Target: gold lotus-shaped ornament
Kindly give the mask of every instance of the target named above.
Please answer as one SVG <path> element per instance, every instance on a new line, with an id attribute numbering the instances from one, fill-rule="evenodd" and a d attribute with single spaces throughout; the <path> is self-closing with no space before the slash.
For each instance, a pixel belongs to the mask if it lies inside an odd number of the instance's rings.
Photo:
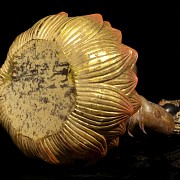
<path id="1" fill-rule="evenodd" d="M 57 164 L 62 164 L 72 162 L 77 159 L 90 161 L 98 159 L 106 155 L 108 148 L 118 145 L 118 137 L 125 133 L 128 124 L 128 130 L 132 130 L 134 126 L 134 119 L 138 120 L 141 107 L 144 103 L 145 99 L 138 94 L 135 89 L 138 81 L 136 73 L 134 71 L 138 55 L 136 51 L 122 43 L 122 36 L 120 31 L 111 27 L 110 22 L 104 21 L 100 14 L 95 14 L 73 17 L 68 17 L 67 13 L 62 12 L 58 14 L 48 16 L 40 20 L 29 29 L 18 36 L 16 38 L 10 47 L 5 61 L 0 70 L 0 123 L 7 131 L 18 148 L 28 156 L 37 157 L 47 162 Z M 171 119 L 166 123 L 170 134 L 174 129 L 174 122 L 171 116 L 166 114 L 166 118 Z M 163 112 L 157 110 L 154 115 L 163 119 Z M 140 126 L 143 131 L 144 127 Z"/>

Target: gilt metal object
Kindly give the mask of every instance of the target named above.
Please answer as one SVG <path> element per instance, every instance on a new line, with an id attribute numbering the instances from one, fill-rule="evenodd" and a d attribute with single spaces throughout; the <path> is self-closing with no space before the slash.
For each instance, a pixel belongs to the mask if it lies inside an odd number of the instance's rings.
<path id="1" fill-rule="evenodd" d="M 156 131 L 166 134 L 170 134 L 179 132 L 175 123 L 172 115 L 159 105 L 148 101 L 136 92 L 136 87 L 138 80 L 137 76 L 135 72 L 138 53 L 132 48 L 122 43 L 122 36 L 121 31 L 111 27 L 110 22 L 104 21 L 100 14 L 95 14 L 73 17 L 68 17 L 68 13 L 63 12 L 45 17 L 34 24 L 31 28 L 17 36 L 10 47 L 5 61 L 0 70 L 0 122 L 10 135 L 13 141 L 20 150 L 28 156 L 39 158 L 49 163 L 58 164 L 63 164 L 70 163 L 77 159 L 89 161 L 95 161 L 107 155 L 108 148 L 117 147 L 119 137 L 126 133 L 126 129 L 132 137 L 132 130 L 137 123 L 145 133 L 144 125 Z"/>

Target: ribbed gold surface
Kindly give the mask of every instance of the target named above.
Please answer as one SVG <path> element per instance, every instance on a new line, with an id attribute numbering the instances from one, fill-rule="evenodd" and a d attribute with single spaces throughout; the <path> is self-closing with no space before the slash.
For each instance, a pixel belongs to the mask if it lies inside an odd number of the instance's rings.
<path id="1" fill-rule="evenodd" d="M 108 146 L 118 142 L 115 140 L 126 131 L 126 122 L 131 116 L 140 106 L 140 100 L 135 90 L 137 83 L 137 77 L 133 70 L 135 64 L 137 60 L 137 52 L 131 48 L 121 43 L 122 36 L 120 31 L 111 27 L 110 23 L 103 20 L 100 14 L 72 17 L 68 17 L 67 13 L 63 12 L 58 14 L 47 16 L 39 21 L 26 31 L 21 34 L 15 39 L 10 48 L 5 61 L 0 70 L 0 108 L 1 124 L 10 134 L 15 143 L 26 155 L 38 157 L 48 162 L 57 164 L 68 163 L 75 159 L 97 160 L 101 157 L 106 155 Z"/>

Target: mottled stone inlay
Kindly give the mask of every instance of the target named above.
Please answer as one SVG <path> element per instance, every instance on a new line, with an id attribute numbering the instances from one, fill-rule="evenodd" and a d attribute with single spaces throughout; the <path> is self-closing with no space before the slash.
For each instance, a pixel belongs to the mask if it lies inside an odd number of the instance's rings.
<path id="1" fill-rule="evenodd" d="M 14 54 L 12 63 L 11 80 L 7 82 L 3 91 L 4 107 L 5 105 L 4 111 L 5 115 L 9 120 L 17 132 L 23 135 L 27 136 L 36 140 L 43 137 L 59 132 L 61 130 L 62 124 L 67 118 L 67 116 L 73 108 L 75 103 L 74 94 L 75 89 L 74 84 L 72 81 L 68 62 L 66 58 L 58 45 L 54 42 L 47 41 L 43 40 L 32 40 L 24 45 L 18 52 Z"/>

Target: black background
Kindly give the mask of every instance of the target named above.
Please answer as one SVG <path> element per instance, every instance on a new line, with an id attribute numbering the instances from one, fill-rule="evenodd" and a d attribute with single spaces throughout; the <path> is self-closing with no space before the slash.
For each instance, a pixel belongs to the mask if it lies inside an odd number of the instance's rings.
<path id="1" fill-rule="evenodd" d="M 102 15 L 104 20 L 109 21 L 114 28 L 121 30 L 123 39 L 123 43 L 137 50 L 139 56 L 137 61 L 138 73 L 138 82 L 137 91 L 151 101 L 158 103 L 162 98 L 174 100 L 179 98 L 179 73 L 180 33 L 180 9 L 176 2 L 170 1 L 141 1 L 143 2 L 112 0 L 63 0 L 37 1 L 4 1 L 0 6 L 0 15 L 1 19 L 0 24 L 0 61 L 2 65 L 7 55 L 9 47 L 17 35 L 29 28 L 36 22 L 45 16 L 58 13 L 62 11 L 68 12 L 69 16 L 74 16 L 98 13 Z M 53 179 L 72 178 L 87 179 L 93 177 L 94 179 L 103 177 L 114 178 L 121 177 L 122 171 L 130 169 L 122 178 L 131 177 L 128 173 L 132 173 L 132 179 L 139 177 L 141 173 L 147 178 L 151 174 L 152 178 L 156 176 L 163 179 L 173 179 L 179 173 L 179 169 L 175 171 L 175 176 L 171 171 L 158 171 L 157 168 L 165 164 L 160 161 L 154 161 L 149 168 L 147 176 L 141 168 L 128 166 L 133 163 L 131 157 L 127 163 L 124 169 L 117 167 L 114 163 L 119 163 L 119 161 L 110 159 L 91 168 L 82 170 L 62 169 L 58 167 L 53 167 L 38 161 L 26 158 L 14 145 L 5 130 L 0 128 L 0 163 L 2 172 L 8 169 L 9 174 L 16 172 L 22 179 Z M 159 138 L 142 140 L 141 146 L 136 145 L 138 140 L 134 142 L 127 137 L 128 141 L 123 139 L 121 144 L 128 145 L 136 151 L 141 151 L 140 147 L 147 147 L 145 152 L 150 153 L 152 147 L 152 156 L 156 155 L 157 145 L 162 151 L 161 147 L 169 148 L 169 144 L 175 148 L 180 146 L 174 138 L 169 139 Z M 164 143 L 159 145 L 158 140 Z M 116 173 L 114 175 L 114 169 L 116 169 Z M 151 141 L 152 145 L 148 145 Z M 103 165 L 104 168 L 99 168 Z M 153 144 L 155 140 L 157 143 Z"/>

